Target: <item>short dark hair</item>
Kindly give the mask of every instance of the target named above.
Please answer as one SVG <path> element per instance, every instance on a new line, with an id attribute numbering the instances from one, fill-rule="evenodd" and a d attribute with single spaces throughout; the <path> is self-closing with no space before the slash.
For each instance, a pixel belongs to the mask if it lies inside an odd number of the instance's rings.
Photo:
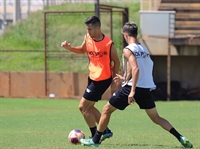
<path id="1" fill-rule="evenodd" d="M 96 27 L 97 26 L 101 26 L 101 24 L 100 19 L 96 16 L 92 16 L 88 18 L 85 20 L 85 23 L 86 25 L 91 24 L 91 25 Z"/>
<path id="2" fill-rule="evenodd" d="M 138 33 L 138 29 L 137 25 L 133 22 L 126 22 L 122 29 L 122 33 L 128 33 L 128 35 L 136 38 Z"/>

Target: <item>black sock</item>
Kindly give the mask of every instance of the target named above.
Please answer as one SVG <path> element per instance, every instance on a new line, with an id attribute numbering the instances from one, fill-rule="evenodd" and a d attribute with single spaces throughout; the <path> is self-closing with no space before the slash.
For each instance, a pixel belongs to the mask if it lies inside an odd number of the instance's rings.
<path id="1" fill-rule="evenodd" d="M 97 130 L 92 140 L 93 140 L 94 143 L 99 143 L 100 141 L 101 135 L 102 137 L 103 132 L 100 132 Z"/>
<path id="2" fill-rule="evenodd" d="M 182 136 L 182 135 L 178 133 L 180 132 L 178 132 L 173 128 L 171 128 L 170 133 L 173 134 L 180 142 L 180 136 Z"/>
<path id="3" fill-rule="evenodd" d="M 94 137 L 94 136 L 96 132 L 96 126 L 92 128 L 90 128 L 90 129 L 92 137 Z"/>
<path id="4" fill-rule="evenodd" d="M 104 134 L 112 131 L 107 127 L 103 133 Z"/>

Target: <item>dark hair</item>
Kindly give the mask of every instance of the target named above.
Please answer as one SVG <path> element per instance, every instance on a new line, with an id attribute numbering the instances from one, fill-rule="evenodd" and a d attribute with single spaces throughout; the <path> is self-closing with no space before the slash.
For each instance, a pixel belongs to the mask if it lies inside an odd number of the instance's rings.
<path id="1" fill-rule="evenodd" d="M 91 25 L 96 27 L 97 26 L 101 26 L 101 23 L 98 17 L 94 16 L 92 16 L 88 18 L 85 20 L 85 23 L 86 25 L 91 24 Z"/>
<path id="2" fill-rule="evenodd" d="M 122 29 L 122 33 L 128 33 L 128 35 L 136 38 L 138 33 L 138 29 L 137 25 L 133 22 L 126 22 Z"/>

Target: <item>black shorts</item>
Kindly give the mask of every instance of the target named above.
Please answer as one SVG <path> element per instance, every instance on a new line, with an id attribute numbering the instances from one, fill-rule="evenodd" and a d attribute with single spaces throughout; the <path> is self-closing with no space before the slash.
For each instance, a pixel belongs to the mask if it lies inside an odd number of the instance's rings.
<path id="1" fill-rule="evenodd" d="M 112 80 L 112 77 L 106 80 L 100 81 L 95 81 L 91 80 L 88 76 L 88 85 L 84 93 L 83 97 L 88 100 L 98 102 L 96 101 L 101 100 L 102 96 L 104 93 L 108 88 L 111 84 Z"/>
<path id="2" fill-rule="evenodd" d="M 134 98 L 135 98 L 137 104 L 139 105 L 140 109 L 151 109 L 155 107 L 156 106 L 152 95 L 150 89 L 146 88 L 140 88 L 136 87 L 135 92 Z M 128 103 L 128 96 L 131 90 L 131 86 L 125 85 L 127 86 L 125 86 L 121 88 L 116 92 L 113 95 L 110 99 L 109 102 L 111 105 L 120 110 L 124 110 L 129 104 Z"/>

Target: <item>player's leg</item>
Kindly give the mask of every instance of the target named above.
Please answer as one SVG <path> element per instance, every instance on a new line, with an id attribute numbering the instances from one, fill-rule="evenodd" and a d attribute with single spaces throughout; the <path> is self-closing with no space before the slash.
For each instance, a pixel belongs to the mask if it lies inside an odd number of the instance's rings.
<path id="1" fill-rule="evenodd" d="M 111 132 L 104 133 L 104 130 L 106 130 L 109 123 L 111 114 L 117 109 L 114 107 L 108 102 L 103 108 L 101 116 L 98 127 L 97 126 L 97 131 L 94 137 L 93 138 L 94 142 L 99 142 L 100 140 L 103 141 L 107 138 L 108 138 L 112 137 L 113 133 Z"/>
<path id="2" fill-rule="evenodd" d="M 158 112 L 157 112 L 155 103 L 153 99 L 153 97 L 151 93 L 150 89 L 138 88 L 136 88 L 136 92 L 135 97 L 136 101 L 140 108 L 141 109 L 145 109 L 145 110 L 147 114 L 154 123 L 159 125 L 164 129 L 168 131 L 172 134 L 180 141 L 183 146 L 187 148 L 191 148 L 192 146 L 192 144 L 184 137 L 174 128 L 173 127 L 167 120 L 159 116 Z"/>
<path id="3" fill-rule="evenodd" d="M 100 132 L 103 132 L 106 128 L 107 127 L 110 120 L 110 117 L 112 113 L 117 109 L 111 105 L 110 105 L 109 101 L 103 108 L 101 116 L 98 127 L 97 126 L 97 130 Z"/>
<path id="4" fill-rule="evenodd" d="M 147 109 L 145 110 L 147 114 L 153 122 L 159 125 L 164 129 L 168 131 L 170 131 L 170 130 L 172 127 L 172 125 L 165 119 L 159 116 L 157 112 L 156 107 L 155 107 L 151 109 Z"/>
<path id="5" fill-rule="evenodd" d="M 94 107 L 91 107 L 92 112 L 95 118 L 96 123 L 99 124 L 99 119 L 100 121 L 101 114 L 99 110 L 93 106 Z M 107 126 L 106 129 L 105 129 L 103 134 L 104 138 L 108 138 L 111 137 L 112 133 L 111 131 Z M 96 132 L 96 129 L 92 136 L 93 137 L 95 132 Z M 93 133 L 93 130 L 92 131 Z"/>
<path id="6" fill-rule="evenodd" d="M 103 94 L 107 89 L 110 85 L 112 80 L 112 78 L 106 79 L 108 80 L 98 81 L 94 81 L 89 78 L 88 79 L 88 85 L 83 96 L 83 97 L 80 102 L 79 107 L 79 108 L 83 115 L 90 129 L 92 137 L 93 137 L 96 131 L 96 123 L 98 123 L 101 115 L 98 109 L 94 107 L 95 101 L 96 103 L 99 99 L 100 101 Z M 104 131 L 107 132 L 106 130 L 107 130 L 111 131 L 108 128 Z"/>
<path id="7" fill-rule="evenodd" d="M 104 130 L 106 129 L 109 123 L 110 117 L 112 113 L 117 109 L 111 105 L 110 105 L 109 101 L 103 108 L 101 116 L 97 130 L 93 138 L 89 139 L 82 139 L 79 141 L 83 144 L 81 145 L 92 146 L 98 147 L 101 142 L 102 141 L 107 138 L 102 139 Z"/>
<path id="8" fill-rule="evenodd" d="M 94 116 L 95 120 L 95 121 L 98 125 L 101 115 L 101 114 L 99 110 L 93 106 L 92 108 L 91 106 L 91 110 Z M 94 136 L 96 132 L 96 128 L 97 129 L 96 125 L 94 125 L 96 126 L 91 128 L 90 126 L 91 136 L 91 137 L 95 137 Z"/>
<path id="9" fill-rule="evenodd" d="M 91 107 L 91 109 L 94 115 L 96 123 L 98 124 L 100 119 L 101 115 L 100 111 L 95 107 Z"/>
<path id="10" fill-rule="evenodd" d="M 189 141 L 189 140 L 184 137 L 174 128 L 173 127 L 167 120 L 159 116 L 158 111 L 157 113 L 156 107 L 155 107 L 151 109 L 147 109 L 145 110 L 147 114 L 154 123 L 159 125 L 164 129 L 168 131 L 175 136 L 182 145 L 186 148 L 192 148 L 193 146 Z"/>
<path id="11" fill-rule="evenodd" d="M 92 109 L 93 109 L 95 102 L 93 101 L 88 100 L 83 97 L 82 98 L 80 101 L 79 105 L 79 109 L 81 112 L 86 122 L 90 129 L 92 136 L 95 134 L 96 130 L 96 120 Z"/>
<path id="12" fill-rule="evenodd" d="M 140 108 L 141 109 L 145 109 L 145 110 L 147 114 L 153 122 L 159 125 L 164 129 L 168 131 L 170 131 L 172 129 L 172 125 L 166 120 L 160 117 L 156 109 L 156 106 L 152 95 L 150 89 L 146 88 L 138 88 L 137 86 L 135 96 L 136 101 Z"/>
<path id="13" fill-rule="evenodd" d="M 109 101 L 103 108 L 101 116 L 97 130 L 96 134 L 95 135 L 92 139 L 82 139 L 79 141 L 83 144 L 81 145 L 92 146 L 99 146 L 100 142 L 102 142 L 104 140 L 102 136 L 103 136 L 103 131 L 107 126 L 109 122 L 111 115 L 116 109 L 123 110 L 129 105 L 128 102 L 128 96 L 130 92 L 131 88 L 130 86 L 126 86 L 120 89 L 115 93 L 113 95 L 110 99 Z"/>
<path id="14" fill-rule="evenodd" d="M 112 78 L 108 78 L 110 79 L 102 80 L 104 81 L 94 82 L 94 83 L 96 90 L 96 94 L 94 95 L 98 96 L 98 99 L 101 100 L 102 96 L 105 92 L 110 86 L 112 81 Z M 102 136 L 104 139 L 109 138 L 114 134 L 112 132 L 107 126 L 103 133 L 103 136 Z M 97 123 L 99 123 L 99 122 L 101 115 L 99 111 L 94 107 L 93 108 L 93 112 Z"/>

